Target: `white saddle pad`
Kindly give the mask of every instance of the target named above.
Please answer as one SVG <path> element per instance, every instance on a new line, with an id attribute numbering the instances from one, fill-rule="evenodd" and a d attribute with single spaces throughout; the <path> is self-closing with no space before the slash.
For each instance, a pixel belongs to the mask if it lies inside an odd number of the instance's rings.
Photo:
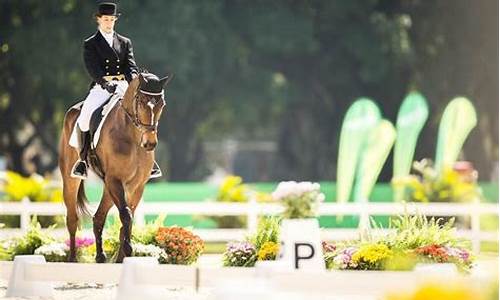
<path id="1" fill-rule="evenodd" d="M 92 141 L 91 146 L 94 150 L 97 147 L 100 136 L 100 132 L 105 121 L 109 113 L 122 97 L 122 95 L 118 94 L 114 94 L 110 100 L 103 108 L 102 112 L 102 116 L 103 116 Z M 76 122 L 69 141 L 69 145 L 75 148 L 79 149 L 81 148 L 80 141 L 76 127 Z M 73 106 L 71 109 L 75 109 L 80 110 L 83 105 L 84 100 Z"/>

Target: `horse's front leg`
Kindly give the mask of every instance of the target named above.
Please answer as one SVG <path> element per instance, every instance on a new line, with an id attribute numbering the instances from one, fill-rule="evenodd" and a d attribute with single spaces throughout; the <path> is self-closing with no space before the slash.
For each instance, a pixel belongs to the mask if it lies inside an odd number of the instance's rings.
<path id="1" fill-rule="evenodd" d="M 116 262 L 121 263 L 126 256 L 131 256 L 132 254 L 131 238 L 132 218 L 132 213 L 126 202 L 123 184 L 122 184 L 120 180 L 114 179 L 106 179 L 106 184 L 113 202 L 118 208 L 120 218 L 122 225 L 120 232 L 120 247 L 118 255 Z"/>
<path id="2" fill-rule="evenodd" d="M 125 208 L 119 210 L 119 213 L 122 224 L 120 231 L 120 247 L 118 255 L 116 262 L 121 263 L 124 258 L 132 255 L 131 237 L 132 221 L 132 213 L 129 207 L 125 205 Z"/>

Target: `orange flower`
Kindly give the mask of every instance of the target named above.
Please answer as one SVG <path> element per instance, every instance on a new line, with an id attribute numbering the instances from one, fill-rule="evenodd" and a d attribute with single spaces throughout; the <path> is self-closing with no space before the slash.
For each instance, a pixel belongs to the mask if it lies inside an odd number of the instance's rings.
<path id="1" fill-rule="evenodd" d="M 192 232 L 180 227 L 163 227 L 158 229 L 156 237 L 156 241 L 158 245 L 165 250 L 168 256 L 167 263 L 178 264 L 190 264 L 196 261 L 204 249 L 204 243 L 199 236 L 194 235 Z"/>

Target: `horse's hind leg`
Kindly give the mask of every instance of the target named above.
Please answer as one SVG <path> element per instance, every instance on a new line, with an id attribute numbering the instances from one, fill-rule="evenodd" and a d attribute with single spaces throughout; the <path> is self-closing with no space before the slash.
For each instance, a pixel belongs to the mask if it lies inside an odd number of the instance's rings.
<path id="1" fill-rule="evenodd" d="M 103 228 L 105 224 L 106 218 L 110 208 L 114 205 L 110 197 L 107 189 L 105 187 L 103 194 L 103 196 L 101 200 L 98 208 L 93 218 L 93 229 L 95 237 L 96 245 L 96 263 L 106 263 L 106 257 L 103 250 L 102 243 L 102 236 Z"/>
<path id="2" fill-rule="evenodd" d="M 68 260 L 70 262 L 76 262 L 76 250 L 75 237 L 79 222 L 77 208 L 77 198 L 78 188 L 80 183 L 80 179 L 70 178 L 68 177 L 64 179 L 63 188 L 63 194 L 64 200 L 67 210 L 66 222 L 70 238 L 70 254 Z"/>
<path id="3" fill-rule="evenodd" d="M 131 256 L 132 254 L 131 238 L 132 218 L 132 213 L 126 202 L 124 189 L 123 185 L 121 181 L 115 178 L 106 178 L 106 187 L 113 202 L 118 208 L 120 218 L 122 225 L 120 232 L 120 247 L 118 255 L 116 262 L 121 263 L 126 256 Z"/>

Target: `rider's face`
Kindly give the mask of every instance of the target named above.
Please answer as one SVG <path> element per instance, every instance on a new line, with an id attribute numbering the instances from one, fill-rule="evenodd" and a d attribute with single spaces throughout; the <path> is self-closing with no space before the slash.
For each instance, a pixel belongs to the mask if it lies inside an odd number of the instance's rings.
<path id="1" fill-rule="evenodd" d="M 114 26 L 117 18 L 115 17 L 117 16 L 103 15 L 99 17 L 97 17 L 97 22 L 100 29 L 105 32 L 108 33 L 112 32 L 114 30 Z"/>

